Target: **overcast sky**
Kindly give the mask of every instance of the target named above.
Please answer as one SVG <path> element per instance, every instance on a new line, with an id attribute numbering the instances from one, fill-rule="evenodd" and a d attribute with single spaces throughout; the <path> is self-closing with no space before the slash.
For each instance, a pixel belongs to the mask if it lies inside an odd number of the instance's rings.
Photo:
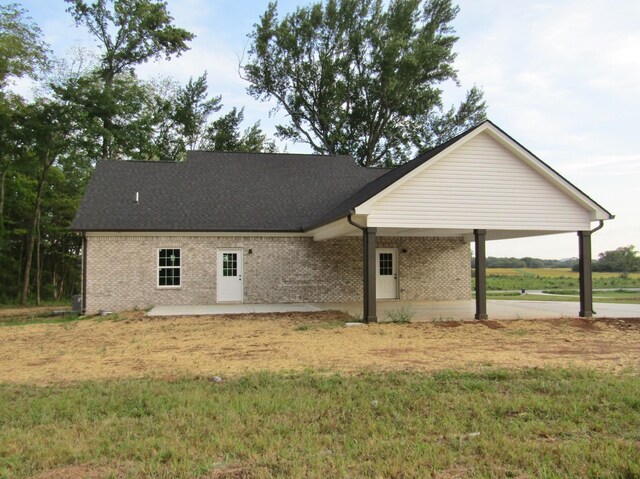
<path id="1" fill-rule="evenodd" d="M 547 1 L 461 0 L 459 16 L 454 24 L 460 39 L 456 47 L 461 89 L 448 84 L 444 97 L 450 102 L 457 102 L 468 88 L 475 84 L 484 90 L 491 120 L 615 215 L 593 238 L 594 254 L 631 243 L 640 247 L 640 137 L 638 117 L 640 110 L 640 0 L 555 0 Z M 207 69 L 211 96 L 222 94 L 225 107 L 244 106 L 247 122 L 259 121 L 269 134 L 283 115 L 269 116 L 272 105 L 255 101 L 245 93 L 246 83 L 238 76 L 238 61 L 247 46 L 247 36 L 269 1 L 219 0 L 168 0 L 168 5 L 177 25 L 197 34 L 190 51 L 173 61 L 146 64 L 137 71 L 144 78 L 169 75 L 183 82 Z M 55 54 L 63 57 L 73 45 L 95 46 L 83 30 L 75 27 L 63 0 L 30 0 L 21 2 L 42 29 Z M 492 256 L 533 256 L 547 258 L 577 257 L 577 238 L 575 233 L 536 238 L 489 242 L 486 253 Z M 279 1 L 279 11 L 283 14 L 308 1 Z M 292 145 L 287 151 L 309 151 L 302 145 Z"/>

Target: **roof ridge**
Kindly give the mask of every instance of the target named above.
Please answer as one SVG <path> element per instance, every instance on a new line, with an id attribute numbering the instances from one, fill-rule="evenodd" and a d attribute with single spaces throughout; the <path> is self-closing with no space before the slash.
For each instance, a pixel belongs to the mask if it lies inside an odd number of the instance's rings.
<path id="1" fill-rule="evenodd" d="M 191 153 L 201 153 L 224 154 L 262 155 L 285 156 L 305 156 L 312 157 L 335 158 L 349 158 L 353 159 L 353 156 L 348 154 L 329 154 L 307 153 L 278 152 L 264 152 L 242 151 L 211 150 L 206 150 L 199 149 L 195 150 L 187 150 L 187 157 Z"/>

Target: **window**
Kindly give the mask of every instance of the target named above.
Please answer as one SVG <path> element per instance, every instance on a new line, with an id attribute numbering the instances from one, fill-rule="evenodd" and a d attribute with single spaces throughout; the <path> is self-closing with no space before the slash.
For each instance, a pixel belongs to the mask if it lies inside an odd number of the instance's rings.
<path id="1" fill-rule="evenodd" d="M 385 276 L 393 274 L 393 253 L 379 253 L 379 272 L 380 276 Z"/>
<path id="2" fill-rule="evenodd" d="M 233 277 L 237 276 L 238 258 L 238 253 L 223 253 L 222 258 L 222 269 L 223 277 Z"/>
<path id="3" fill-rule="evenodd" d="M 158 287 L 179 287 L 181 284 L 181 253 L 180 249 L 159 249 L 158 258 Z"/>

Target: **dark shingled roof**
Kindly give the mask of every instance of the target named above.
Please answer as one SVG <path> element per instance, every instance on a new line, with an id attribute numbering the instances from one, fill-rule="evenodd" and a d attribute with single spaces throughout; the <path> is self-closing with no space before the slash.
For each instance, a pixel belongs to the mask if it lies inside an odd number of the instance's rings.
<path id="1" fill-rule="evenodd" d="M 102 161 L 98 163 L 81 205 L 71 226 L 73 230 L 88 231 L 301 231 L 315 224 L 337 205 L 388 170 L 359 167 L 350 156 L 214 152 L 194 151 L 188 153 L 188 161 L 181 163 L 130 161 Z M 139 204 L 135 203 L 135 192 L 139 192 Z"/>
<path id="2" fill-rule="evenodd" d="M 528 152 L 525 148 L 488 120 L 479 124 L 411 161 L 394 169 L 360 168 L 350 156 L 338 156 L 265 153 L 189 152 L 187 162 L 181 163 L 123 161 L 100 161 L 97 166 L 71 228 L 78 231 L 165 231 L 298 232 L 308 230 L 347 216 L 352 210 L 388 187 L 485 123 L 489 123 Z M 529 152 L 535 158 L 582 195 L 597 204 L 542 161 Z M 135 203 L 135 192 L 139 193 L 139 204 Z"/>

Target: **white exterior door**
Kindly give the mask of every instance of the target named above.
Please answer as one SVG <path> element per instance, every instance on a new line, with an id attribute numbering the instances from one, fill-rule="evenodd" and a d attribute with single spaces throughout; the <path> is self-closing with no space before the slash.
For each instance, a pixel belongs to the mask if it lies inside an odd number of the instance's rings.
<path id="1" fill-rule="evenodd" d="M 217 302 L 243 302 L 243 251 L 240 249 L 226 249 L 217 251 Z"/>
<path id="2" fill-rule="evenodd" d="M 397 250 L 389 248 L 380 248 L 376 250 L 376 297 L 379 299 L 397 299 Z"/>

